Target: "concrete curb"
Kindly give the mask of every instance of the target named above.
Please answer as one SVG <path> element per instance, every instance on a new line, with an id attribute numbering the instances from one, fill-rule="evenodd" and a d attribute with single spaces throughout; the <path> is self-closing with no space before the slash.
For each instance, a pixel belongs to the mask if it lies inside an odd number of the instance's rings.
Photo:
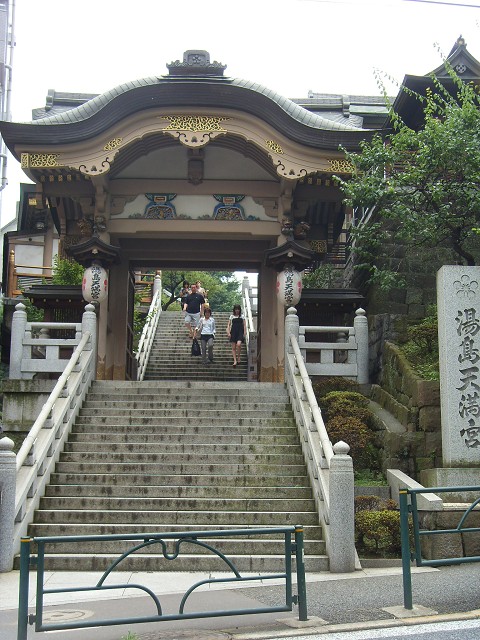
<path id="1" fill-rule="evenodd" d="M 373 629 L 390 628 L 401 626 L 412 626 L 422 624 L 427 624 L 456 621 L 473 620 L 480 618 L 480 609 L 467 612 L 461 612 L 449 614 L 438 614 L 430 616 L 415 616 L 408 618 L 385 620 L 377 620 L 354 623 L 348 623 L 332 625 L 328 624 L 317 626 L 307 626 L 295 629 L 290 628 L 286 629 L 279 627 L 261 630 L 253 630 L 251 631 L 244 629 L 240 631 L 233 629 L 222 630 L 229 634 L 233 640 L 267 640 L 275 638 L 290 637 L 320 634 L 328 634 L 338 632 L 365 631 Z M 286 621 L 280 620 L 278 625 L 283 625 Z"/>

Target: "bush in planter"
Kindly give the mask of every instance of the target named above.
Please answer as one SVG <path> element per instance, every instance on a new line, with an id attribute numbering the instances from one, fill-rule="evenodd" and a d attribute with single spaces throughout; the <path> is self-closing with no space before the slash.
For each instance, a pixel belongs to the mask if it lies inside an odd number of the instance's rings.
<path id="1" fill-rule="evenodd" d="M 373 416 L 368 407 L 370 400 L 358 392 L 359 384 L 345 378 L 332 376 L 319 379 L 312 385 L 326 425 L 330 440 L 335 443 L 343 439 L 350 447 L 350 453 L 354 462 L 355 472 L 365 469 L 372 473 L 380 473 L 379 451 L 374 442 L 375 435 L 371 427 Z"/>
<path id="2" fill-rule="evenodd" d="M 343 377 L 328 376 L 317 379 L 312 385 L 314 393 L 320 406 L 322 400 L 328 393 L 341 391 L 352 392 L 358 392 L 358 385 L 356 382 Z"/>
<path id="3" fill-rule="evenodd" d="M 392 499 L 384 500 L 374 495 L 363 495 L 355 497 L 355 530 L 356 544 L 361 552 L 380 554 L 386 553 L 398 555 L 401 551 L 401 540 L 400 517 L 397 503 Z"/>
<path id="4" fill-rule="evenodd" d="M 355 517 L 355 532 L 357 544 L 362 547 L 366 551 L 373 551 L 377 554 L 383 552 L 393 553 L 397 554 L 401 552 L 400 517 L 399 511 L 386 510 L 367 510 L 358 512 Z"/>
<path id="5" fill-rule="evenodd" d="M 359 393 L 339 391 L 329 393 L 322 398 L 321 405 L 322 412 L 327 423 L 332 417 L 341 416 L 356 418 L 368 425 L 372 415 L 368 407 L 368 399 Z"/>
<path id="6" fill-rule="evenodd" d="M 349 453 L 352 457 L 355 467 L 370 466 L 370 456 L 371 458 L 369 445 L 373 445 L 373 433 L 365 423 L 360 419 L 356 417 L 338 415 L 333 417 L 326 422 L 326 429 L 333 444 L 341 440 L 347 443 L 350 447 Z"/>

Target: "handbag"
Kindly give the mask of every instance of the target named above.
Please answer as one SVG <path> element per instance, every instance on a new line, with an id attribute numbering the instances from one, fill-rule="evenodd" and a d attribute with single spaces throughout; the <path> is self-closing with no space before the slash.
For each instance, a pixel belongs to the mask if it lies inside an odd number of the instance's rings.
<path id="1" fill-rule="evenodd" d="M 192 342 L 191 353 L 192 356 L 200 356 L 201 354 L 201 348 L 196 338 L 194 338 Z"/>

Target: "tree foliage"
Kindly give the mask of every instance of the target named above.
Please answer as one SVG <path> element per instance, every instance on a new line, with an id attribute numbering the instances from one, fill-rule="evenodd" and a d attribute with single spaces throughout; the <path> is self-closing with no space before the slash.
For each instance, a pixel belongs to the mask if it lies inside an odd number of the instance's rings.
<path id="1" fill-rule="evenodd" d="M 81 285 L 85 269 L 81 264 L 72 259 L 66 258 L 61 258 L 56 254 L 53 259 L 52 284 L 59 285 Z"/>
<path id="2" fill-rule="evenodd" d="M 164 310 L 178 302 L 179 296 L 183 281 L 186 280 L 191 284 L 200 280 L 204 289 L 208 292 L 208 301 L 211 307 L 215 311 L 231 311 L 233 305 L 240 303 L 240 285 L 233 273 L 220 271 L 162 271 L 162 286 L 164 294 L 163 302 L 162 306 Z"/>
<path id="3" fill-rule="evenodd" d="M 475 265 L 474 245 L 475 227 L 479 227 L 480 211 L 480 103 L 477 88 L 462 82 L 446 64 L 457 94 L 452 96 L 438 80 L 431 78 L 435 89 L 427 91 L 426 96 L 411 94 L 422 103 L 424 114 L 424 127 L 417 131 L 407 126 L 395 112 L 390 108 L 391 132 L 387 136 L 375 135 L 371 141 L 364 141 L 359 153 L 345 153 L 355 172 L 350 180 L 337 179 L 349 205 L 371 211 L 370 222 L 356 227 L 352 230 L 355 241 L 355 251 L 360 258 L 360 266 L 370 271 L 370 281 L 389 286 L 398 286 L 397 274 L 390 272 L 382 260 L 393 244 L 402 244 L 406 249 L 443 246 L 451 249 L 453 261 L 468 265 Z"/>

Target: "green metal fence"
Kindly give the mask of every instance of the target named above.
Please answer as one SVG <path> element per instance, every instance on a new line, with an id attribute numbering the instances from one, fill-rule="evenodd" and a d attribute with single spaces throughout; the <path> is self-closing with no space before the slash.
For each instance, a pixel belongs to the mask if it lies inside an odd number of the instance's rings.
<path id="1" fill-rule="evenodd" d="M 162 621 L 292 611 L 293 605 L 298 604 L 299 621 L 307 621 L 307 610 L 303 537 L 303 527 L 298 525 L 289 527 L 203 531 L 185 533 L 176 532 L 161 534 L 106 535 L 92 536 L 61 536 L 26 538 L 21 541 L 19 602 L 17 640 L 27 640 L 28 625 L 35 625 L 35 631 L 48 631 Z M 105 584 L 106 579 L 119 567 L 126 558 L 147 547 L 156 546 L 167 561 L 173 561 L 179 557 L 184 544 L 196 545 L 205 549 L 220 558 L 233 576 L 228 578 L 213 578 L 195 583 L 184 594 L 177 613 L 165 615 L 159 599 L 147 586 L 136 584 Z M 115 540 L 132 541 L 132 547 L 117 558 L 103 574 L 95 585 L 90 587 L 72 587 L 60 589 L 44 588 L 45 552 L 49 544 L 92 542 L 106 542 Z M 153 615 L 130 618 L 96 619 L 84 621 L 44 624 L 43 615 L 46 594 L 90 592 L 95 599 L 102 591 L 128 589 L 139 589 L 152 598 Z M 223 583 L 230 587 L 234 584 L 277 579 L 285 580 L 285 604 L 280 606 L 245 609 L 185 612 L 185 606 L 190 595 L 202 585 Z M 273 533 L 283 537 L 284 561 L 284 571 L 252 577 L 242 577 L 232 561 L 205 539 L 243 537 L 248 553 L 248 537 L 272 536 Z M 36 568 L 37 580 L 35 614 L 28 615 L 28 600 L 30 571 L 32 567 Z M 292 554 L 296 557 L 297 595 L 292 594 Z M 173 553 L 167 553 L 166 540 L 175 540 Z M 36 545 L 36 554 L 32 552 L 32 545 Z"/>
<path id="2" fill-rule="evenodd" d="M 480 555 L 475 555 L 464 557 L 425 559 L 422 554 L 422 537 L 429 536 L 474 533 L 480 534 L 480 527 L 471 527 L 465 526 L 468 517 L 480 502 L 480 497 L 474 499 L 461 515 L 456 528 L 446 529 L 422 529 L 420 526 L 417 499 L 417 494 L 438 493 L 465 493 L 480 494 L 480 486 L 468 487 L 440 487 L 432 488 L 400 489 L 399 494 L 401 529 L 402 564 L 403 578 L 404 604 L 405 609 L 413 609 L 412 597 L 411 560 L 415 561 L 417 566 L 430 566 L 434 567 L 480 561 Z M 412 535 L 410 535 L 410 522 L 412 529 Z"/>

